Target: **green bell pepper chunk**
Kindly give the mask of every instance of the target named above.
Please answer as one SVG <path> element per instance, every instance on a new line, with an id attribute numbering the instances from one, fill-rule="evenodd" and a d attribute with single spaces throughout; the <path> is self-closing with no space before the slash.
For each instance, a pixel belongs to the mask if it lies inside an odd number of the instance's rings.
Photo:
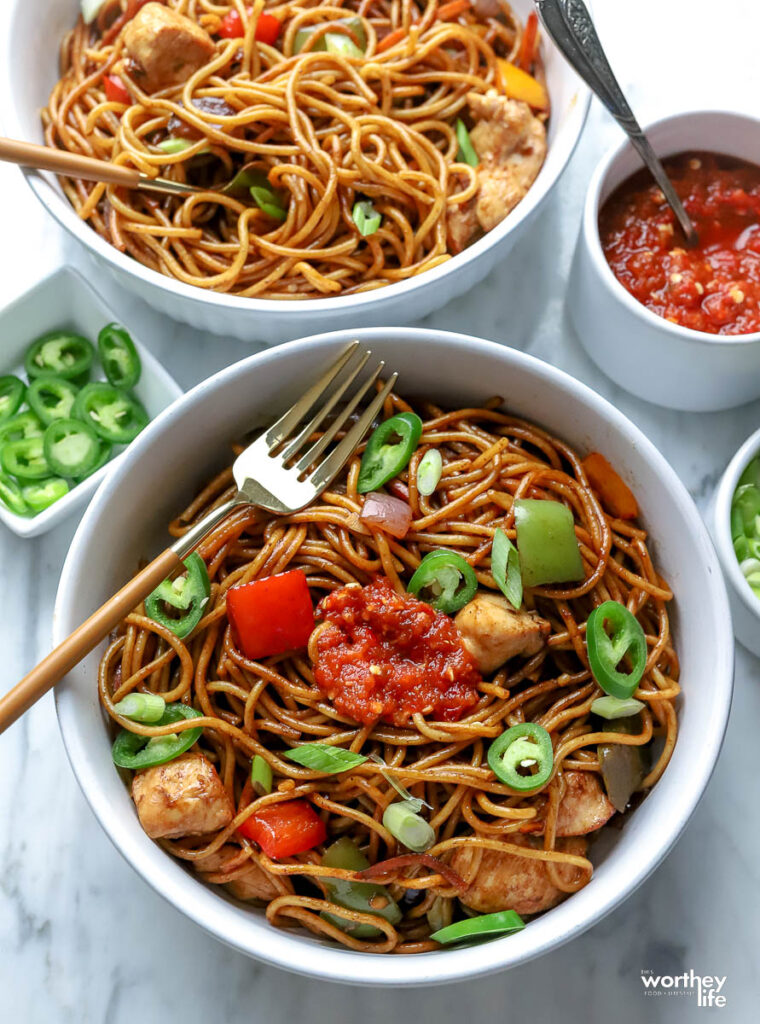
<path id="1" fill-rule="evenodd" d="M 574 520 L 572 512 L 560 502 L 550 500 L 518 499 L 514 503 L 514 510 L 517 541 L 523 586 L 528 587 L 578 581 L 584 578 L 583 564 L 574 529 Z"/>
<path id="2" fill-rule="evenodd" d="M 135 387 L 141 376 L 141 362 L 131 336 L 124 327 L 116 323 L 110 323 L 100 330 L 97 341 L 99 355 L 106 376 L 110 384 L 114 387 L 126 390 L 130 390 Z"/>
<path id="3" fill-rule="evenodd" d="M 452 614 L 462 608 L 474 597 L 477 590 L 478 582 L 473 568 L 460 554 L 446 549 L 440 549 L 426 555 L 409 581 L 407 588 L 408 592 L 428 602 L 434 608 L 447 614 Z M 421 595 L 421 591 L 429 591 L 428 596 Z"/>
<path id="4" fill-rule="evenodd" d="M 512 727 L 503 732 L 491 745 L 488 751 L 488 763 L 495 775 L 510 788 L 520 792 L 532 792 L 545 785 L 551 776 L 553 765 L 553 749 L 550 735 L 543 727 L 535 723 L 527 722 Z"/>
<path id="5" fill-rule="evenodd" d="M 589 663 L 594 679 L 609 696 L 625 699 L 632 697 L 645 671 L 647 659 L 647 643 L 643 629 L 633 614 L 623 605 L 615 601 L 606 601 L 593 610 L 587 621 L 586 635 Z M 626 655 L 630 658 L 631 668 L 630 672 L 620 671 L 618 666 Z M 607 632 L 607 622 L 612 627 L 611 634 Z"/>
<path id="6" fill-rule="evenodd" d="M 597 754 L 603 780 L 608 797 L 617 811 L 621 813 L 625 811 L 633 794 L 641 785 L 648 771 L 648 756 L 651 742 L 646 745 L 636 745 L 616 743 L 601 743 L 597 745 Z M 640 734 L 643 728 L 640 714 L 598 723 L 595 731 L 607 733 L 622 733 L 630 735 Z"/>
<path id="7" fill-rule="evenodd" d="M 145 601 L 145 611 L 147 616 L 170 630 L 181 639 L 189 635 L 201 620 L 210 595 L 210 583 L 205 563 L 196 551 L 183 561 L 188 572 L 172 580 L 167 579 L 161 582 Z"/>
<path id="8" fill-rule="evenodd" d="M 361 493 L 367 493 L 378 489 L 401 472 L 408 464 L 419 442 L 423 427 L 420 417 L 413 413 L 400 413 L 383 422 L 370 437 L 362 457 L 357 490 Z"/>
<path id="9" fill-rule="evenodd" d="M 359 882 L 330 877 L 319 879 L 327 890 L 327 898 L 333 903 L 345 908 L 382 917 L 394 925 L 400 922 L 403 914 L 385 886 L 370 882 Z M 322 866 L 343 869 L 355 872 L 363 870 L 369 866 L 369 861 L 350 838 L 344 836 L 327 848 L 322 859 Z M 377 927 L 361 923 L 356 923 L 333 913 L 324 911 L 320 916 L 342 930 L 359 939 L 373 938 L 383 934 Z M 376 908 L 371 904 L 375 901 L 383 905 Z"/>
<path id="10" fill-rule="evenodd" d="M 162 736 L 148 737 L 122 729 L 117 736 L 112 747 L 112 757 L 115 764 L 120 767 L 133 770 L 138 770 L 163 764 L 175 759 L 188 750 L 201 736 L 203 728 L 197 727 Z M 197 717 L 203 717 L 201 712 L 181 703 L 168 704 L 156 726 L 162 726 Z"/>

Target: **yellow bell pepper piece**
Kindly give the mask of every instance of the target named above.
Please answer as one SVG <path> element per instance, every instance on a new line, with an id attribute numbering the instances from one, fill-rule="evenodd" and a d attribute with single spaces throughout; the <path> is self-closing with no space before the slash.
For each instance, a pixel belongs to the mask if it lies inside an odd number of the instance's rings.
<path id="1" fill-rule="evenodd" d="M 548 110 L 549 100 L 546 89 L 538 80 L 515 65 L 502 58 L 496 58 L 500 82 L 503 90 L 509 98 L 526 102 L 530 107 L 540 110 Z"/>

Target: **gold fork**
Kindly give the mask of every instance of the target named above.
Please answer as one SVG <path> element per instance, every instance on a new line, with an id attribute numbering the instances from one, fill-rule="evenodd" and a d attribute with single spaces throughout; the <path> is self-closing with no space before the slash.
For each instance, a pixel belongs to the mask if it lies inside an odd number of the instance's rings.
<path id="1" fill-rule="evenodd" d="M 233 475 L 238 489 L 234 497 L 209 513 L 157 557 L 85 621 L 0 700 L 0 732 L 4 731 L 106 637 L 159 583 L 177 569 L 204 537 L 236 508 L 252 505 L 281 516 L 296 512 L 309 505 L 331 483 L 361 442 L 398 378 L 394 372 L 332 449 L 327 451 L 380 376 L 385 364 L 381 361 L 349 398 L 348 394 L 371 356 L 370 350 L 360 351 L 359 342 L 353 342 L 294 404 L 238 456 L 233 465 Z M 347 400 L 314 443 L 308 440 L 323 425 L 345 395 Z"/>

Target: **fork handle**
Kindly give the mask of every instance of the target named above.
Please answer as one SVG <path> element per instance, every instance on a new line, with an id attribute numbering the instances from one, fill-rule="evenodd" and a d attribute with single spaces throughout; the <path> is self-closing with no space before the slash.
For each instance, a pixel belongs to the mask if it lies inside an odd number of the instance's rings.
<path id="1" fill-rule="evenodd" d="M 88 654 L 142 601 L 153 591 L 158 584 L 182 564 L 179 555 L 171 548 L 167 548 L 108 600 L 34 668 L 12 689 L 0 699 L 0 734 L 9 727 L 81 660 Z"/>
<path id="2" fill-rule="evenodd" d="M 137 189 L 143 177 L 138 170 L 124 166 L 46 146 L 0 137 L 0 160 L 29 168 L 51 171 L 58 174 L 98 182 L 105 182 Z"/>

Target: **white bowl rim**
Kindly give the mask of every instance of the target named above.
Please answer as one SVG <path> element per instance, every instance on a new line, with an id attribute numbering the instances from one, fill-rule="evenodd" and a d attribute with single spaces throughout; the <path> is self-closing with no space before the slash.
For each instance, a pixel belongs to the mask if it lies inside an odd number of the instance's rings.
<path id="1" fill-rule="evenodd" d="M 760 341 L 760 331 L 731 335 L 714 334 L 685 327 L 661 317 L 640 302 L 618 281 L 604 255 L 599 234 L 598 221 L 601 194 L 606 184 L 612 164 L 623 152 L 631 147 L 630 141 L 625 137 L 610 147 L 602 157 L 596 167 L 589 182 L 583 213 L 582 230 L 586 245 L 598 277 L 603 285 L 616 301 L 624 306 L 650 328 L 655 328 L 675 338 L 707 346 L 723 346 L 752 344 Z M 701 108 L 666 116 L 647 123 L 642 127 L 645 133 L 674 123 L 706 116 L 724 117 L 748 122 L 756 133 L 760 128 L 760 119 L 750 114 L 719 108 Z M 706 144 L 705 149 L 718 152 Z"/>
<path id="2" fill-rule="evenodd" d="M 751 434 L 739 448 L 731 459 L 722 476 L 716 492 L 714 511 L 715 534 L 714 538 L 716 547 L 724 572 L 728 577 L 735 591 L 751 614 L 760 621 L 760 600 L 755 595 L 740 568 L 733 546 L 730 521 L 732 499 L 742 473 L 755 456 L 760 455 L 760 428 Z"/>
<path id="3" fill-rule="evenodd" d="M 546 153 L 557 153 L 553 174 L 537 189 L 536 182 L 517 206 L 500 224 L 462 252 L 433 268 L 398 282 L 350 295 L 300 300 L 280 300 L 242 297 L 187 284 L 151 269 L 117 250 L 81 220 L 66 199 L 52 184 L 53 176 L 22 168 L 24 178 L 41 203 L 67 231 L 89 250 L 112 265 L 115 270 L 137 278 L 150 287 L 167 290 L 180 298 L 238 312 L 291 316 L 300 312 L 307 314 L 338 312 L 350 309 L 359 314 L 367 307 L 376 308 L 384 302 L 394 302 L 423 285 L 442 285 L 449 275 L 457 272 L 516 229 L 554 189 L 576 148 L 584 129 L 591 101 L 591 93 L 585 83 L 567 66 L 565 70 L 575 87 L 575 94 L 570 100 L 565 121 Z M 0 94 L 12 95 L 11 58 L 10 48 L 13 32 L 9 31 L 5 56 L 0 61 L 0 76 L 6 68 L 4 89 L 0 83 Z M 15 6 L 10 15 L 11 26 L 15 15 Z"/>
<path id="4" fill-rule="evenodd" d="M 97 527 L 99 513 L 141 452 L 159 438 L 174 409 L 200 401 L 210 392 L 219 391 L 237 374 L 277 359 L 291 359 L 296 366 L 300 349 L 317 346 L 332 347 L 358 338 L 369 343 L 381 339 L 421 342 L 499 356 L 584 401 L 604 421 L 630 438 L 659 476 L 666 480 L 674 503 L 692 535 L 701 539 L 709 561 L 710 594 L 716 622 L 726 625 L 714 638 L 718 672 L 713 693 L 717 706 L 699 758 L 687 780 L 688 795 L 648 849 L 647 858 L 632 860 L 625 884 L 616 886 L 591 912 L 580 916 L 566 913 L 574 902 L 569 900 L 535 921 L 522 934 L 522 946 L 510 955 L 510 936 L 479 945 L 405 957 L 364 954 L 317 946 L 267 925 L 265 946 L 255 947 L 256 921 L 230 936 L 226 903 L 183 874 L 182 882 L 166 878 L 167 872 L 152 852 L 146 855 L 134 844 L 135 822 L 123 822 L 99 792 L 98 775 L 82 770 L 75 755 L 78 744 L 76 703 L 65 681 L 55 690 L 56 709 L 64 745 L 78 783 L 96 817 L 118 851 L 157 893 L 223 943 L 273 965 L 323 980 L 366 985 L 427 985 L 473 978 L 526 962 L 567 942 L 615 909 L 650 875 L 675 844 L 696 807 L 711 776 L 720 750 L 729 714 L 733 684 L 734 642 L 726 587 L 709 535 L 685 486 L 652 442 L 612 404 L 570 375 L 526 353 L 463 334 L 426 329 L 397 327 L 334 331 L 303 338 L 252 355 L 204 380 L 161 414 L 139 436 L 134 447 L 96 493 L 74 537 L 62 571 L 54 610 L 54 641 L 58 644 L 75 624 L 67 621 L 66 605 L 80 563 L 85 562 L 88 537 Z M 187 882 L 195 887 L 196 899 L 187 900 Z"/>

